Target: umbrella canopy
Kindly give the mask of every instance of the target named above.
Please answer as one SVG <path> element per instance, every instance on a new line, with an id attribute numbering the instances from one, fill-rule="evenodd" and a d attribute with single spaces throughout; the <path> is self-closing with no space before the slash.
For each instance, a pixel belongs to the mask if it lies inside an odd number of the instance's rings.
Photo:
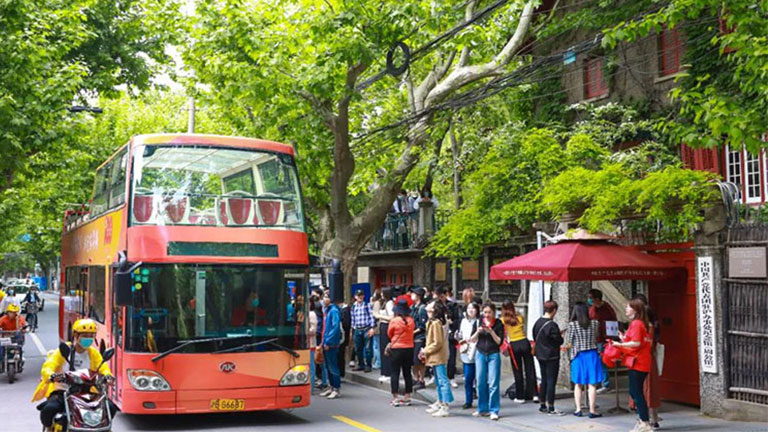
<path id="1" fill-rule="evenodd" d="M 631 248 L 600 240 L 563 241 L 514 258 L 491 267 L 490 280 L 507 280 L 516 279 L 558 281 L 625 280 L 657 280 L 673 277 L 683 270 L 682 266 L 654 256 L 646 254 Z"/>

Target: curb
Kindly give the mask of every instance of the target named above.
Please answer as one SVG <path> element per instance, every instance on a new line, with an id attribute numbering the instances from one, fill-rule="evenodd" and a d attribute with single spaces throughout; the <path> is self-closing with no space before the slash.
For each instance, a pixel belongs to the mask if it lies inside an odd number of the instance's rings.
<path id="1" fill-rule="evenodd" d="M 380 375 L 377 370 L 367 374 L 346 371 L 344 378 L 352 382 L 388 392 L 390 391 L 390 386 L 389 381 L 382 383 L 378 380 Z M 430 395 L 428 391 L 420 390 L 416 390 L 411 395 L 413 399 L 428 403 L 430 404 L 436 402 L 436 396 Z"/>

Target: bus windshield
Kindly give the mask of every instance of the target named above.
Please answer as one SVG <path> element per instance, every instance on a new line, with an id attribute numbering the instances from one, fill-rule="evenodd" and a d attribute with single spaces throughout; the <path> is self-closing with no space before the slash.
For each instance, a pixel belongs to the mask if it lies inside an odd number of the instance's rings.
<path id="1" fill-rule="evenodd" d="M 136 225 L 207 225 L 237 227 L 264 227 L 304 231 L 304 226 L 299 186 L 293 156 L 263 151 L 204 146 L 147 145 L 137 146 L 134 152 L 131 224 Z"/>
<path id="2" fill-rule="evenodd" d="M 278 344 L 291 349 L 306 349 L 305 291 L 304 269 L 269 266 L 213 266 L 168 264 L 164 265 L 143 265 L 133 272 L 133 305 L 127 308 L 126 351 L 156 353 L 168 350 L 187 340 L 223 337 L 233 339 L 212 343 L 191 344 L 179 353 L 212 352 L 233 347 L 244 343 L 277 338 Z M 274 350 L 273 346 L 265 343 L 254 350 Z"/>

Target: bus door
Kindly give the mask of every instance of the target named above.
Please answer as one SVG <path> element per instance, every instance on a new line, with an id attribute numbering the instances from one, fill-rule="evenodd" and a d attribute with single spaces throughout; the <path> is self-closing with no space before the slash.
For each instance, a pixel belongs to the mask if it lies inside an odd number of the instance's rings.
<path id="1" fill-rule="evenodd" d="M 122 367 L 124 351 L 124 341 L 125 319 L 124 321 L 125 308 L 121 306 L 116 305 L 114 295 L 115 297 L 114 276 L 115 270 L 110 271 L 110 283 L 112 287 L 111 291 L 111 306 L 112 316 L 110 332 L 111 334 L 111 345 L 115 350 L 115 354 L 112 359 L 110 366 L 114 375 L 118 379 L 114 380 L 112 396 L 117 402 L 121 401 L 121 390 L 120 386 L 122 381 L 123 371 Z"/>

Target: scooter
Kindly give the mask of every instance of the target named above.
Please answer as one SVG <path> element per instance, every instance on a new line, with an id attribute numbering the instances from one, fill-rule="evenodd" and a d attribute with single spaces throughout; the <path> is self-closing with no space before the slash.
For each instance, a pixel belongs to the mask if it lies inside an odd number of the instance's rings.
<path id="1" fill-rule="evenodd" d="M 65 408 L 65 413 L 58 413 L 54 418 L 51 432 L 110 432 L 112 425 L 112 415 L 108 401 L 106 376 L 87 369 L 74 370 L 51 376 L 51 381 L 58 380 L 68 385 L 68 389 L 64 392 Z M 70 358 L 71 348 L 63 342 L 59 347 L 60 354 L 66 359 Z M 103 354 L 102 365 L 114 356 L 114 349 L 109 348 Z M 95 369 L 100 369 L 101 365 Z"/>
<path id="2" fill-rule="evenodd" d="M 2 351 L 2 357 L 0 363 L 0 373 L 6 373 L 9 384 L 13 384 L 16 379 L 16 375 L 23 372 L 24 365 L 23 350 L 23 342 L 24 344 L 23 331 L 28 328 L 24 326 L 24 329 L 15 331 L 0 331 L 0 348 Z"/>

